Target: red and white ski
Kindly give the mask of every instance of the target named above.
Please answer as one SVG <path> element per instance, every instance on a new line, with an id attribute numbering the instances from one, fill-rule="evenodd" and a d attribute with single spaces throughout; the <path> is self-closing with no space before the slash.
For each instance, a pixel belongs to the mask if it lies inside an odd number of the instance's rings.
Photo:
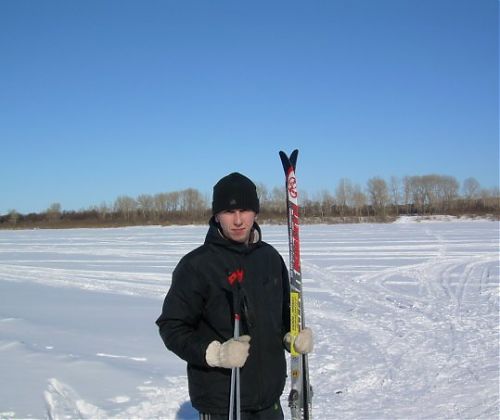
<path id="1" fill-rule="evenodd" d="M 302 289 L 302 279 L 300 255 L 299 220 L 299 211 L 297 181 L 295 172 L 298 154 L 298 150 L 294 150 L 289 157 L 284 151 L 279 152 L 286 178 L 287 207 L 288 223 L 290 287 L 290 306 L 292 343 L 302 329 L 305 325 Z M 289 397 L 289 404 L 292 420 L 310 420 L 312 409 L 312 388 L 309 381 L 308 360 L 307 355 L 297 353 L 292 344 L 291 349 L 291 389 Z"/>

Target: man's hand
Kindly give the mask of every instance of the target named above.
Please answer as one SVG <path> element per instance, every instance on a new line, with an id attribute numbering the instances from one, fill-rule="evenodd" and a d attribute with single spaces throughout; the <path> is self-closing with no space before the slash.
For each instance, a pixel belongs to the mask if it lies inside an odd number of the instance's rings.
<path id="1" fill-rule="evenodd" d="M 310 328 L 306 327 L 300 331 L 296 338 L 293 344 L 296 351 L 301 354 L 308 354 L 313 350 L 314 344 L 313 334 Z M 290 333 L 287 333 L 284 338 L 285 345 L 288 350 L 290 350 L 292 342 L 292 337 Z"/>
<path id="2" fill-rule="evenodd" d="M 206 360 L 209 366 L 214 367 L 219 367 L 231 369 L 232 368 L 239 368 L 243 366 L 248 358 L 250 345 L 249 343 L 251 338 L 247 335 L 243 335 L 237 339 L 233 338 L 221 344 L 220 342 L 216 341 L 211 342 L 207 348 L 206 353 Z"/>

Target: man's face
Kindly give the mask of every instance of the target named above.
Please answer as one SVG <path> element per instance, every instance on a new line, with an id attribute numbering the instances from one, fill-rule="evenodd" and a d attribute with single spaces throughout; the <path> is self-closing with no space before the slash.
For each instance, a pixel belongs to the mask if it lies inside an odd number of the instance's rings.
<path id="1" fill-rule="evenodd" d="M 245 209 L 237 209 L 235 210 L 227 210 L 220 212 L 216 215 L 216 221 L 220 224 L 223 233 L 225 237 L 235 242 L 248 244 L 252 227 L 256 218 L 256 214 L 254 211 Z"/>

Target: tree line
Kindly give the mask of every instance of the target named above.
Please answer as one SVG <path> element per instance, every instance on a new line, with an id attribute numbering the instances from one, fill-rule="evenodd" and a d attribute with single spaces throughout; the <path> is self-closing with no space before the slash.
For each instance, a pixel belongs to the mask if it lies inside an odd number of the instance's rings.
<path id="1" fill-rule="evenodd" d="M 346 178 L 340 179 L 333 192 L 326 190 L 316 193 L 314 197 L 309 197 L 306 191 L 299 191 L 301 210 L 301 220 L 306 223 L 340 223 L 344 222 L 389 221 L 400 215 L 431 215 L 435 214 L 462 215 L 489 215 L 498 219 L 500 206 L 500 194 L 498 188 L 484 189 L 475 178 L 468 178 L 461 184 L 452 176 L 431 174 L 420 176 L 410 176 L 402 178 L 392 177 L 388 180 L 378 177 L 374 177 L 368 180 L 364 188 Z M 211 214 L 211 201 L 196 189 L 189 188 L 184 190 L 154 194 L 142 194 L 134 198 L 124 195 L 117 197 L 113 204 L 103 203 L 85 210 L 73 211 L 63 210 L 59 203 L 54 203 L 45 211 L 40 213 L 20 214 L 15 209 L 0 217 L 0 227 L 5 228 L 48 227 L 81 227 L 120 226 L 154 224 L 191 224 L 206 223 Z M 260 221 L 270 223 L 284 223 L 286 208 L 284 187 L 275 187 L 269 190 L 263 183 L 256 186 L 261 203 Z"/>

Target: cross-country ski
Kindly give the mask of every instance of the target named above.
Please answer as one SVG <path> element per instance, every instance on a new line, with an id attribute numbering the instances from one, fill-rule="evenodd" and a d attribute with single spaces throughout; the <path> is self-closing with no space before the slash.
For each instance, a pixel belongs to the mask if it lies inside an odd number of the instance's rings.
<path id="1" fill-rule="evenodd" d="M 302 277 L 300 253 L 299 218 L 299 210 L 296 168 L 298 153 L 297 148 L 288 157 L 284 151 L 279 152 L 285 174 L 285 183 L 286 193 L 289 252 L 290 292 L 291 335 L 294 339 L 305 326 L 305 321 L 302 285 Z M 312 411 L 312 388 L 309 381 L 308 355 L 298 353 L 292 343 L 291 350 L 291 360 L 290 365 L 291 389 L 289 397 L 289 406 L 291 410 L 292 420 L 310 420 Z"/>

